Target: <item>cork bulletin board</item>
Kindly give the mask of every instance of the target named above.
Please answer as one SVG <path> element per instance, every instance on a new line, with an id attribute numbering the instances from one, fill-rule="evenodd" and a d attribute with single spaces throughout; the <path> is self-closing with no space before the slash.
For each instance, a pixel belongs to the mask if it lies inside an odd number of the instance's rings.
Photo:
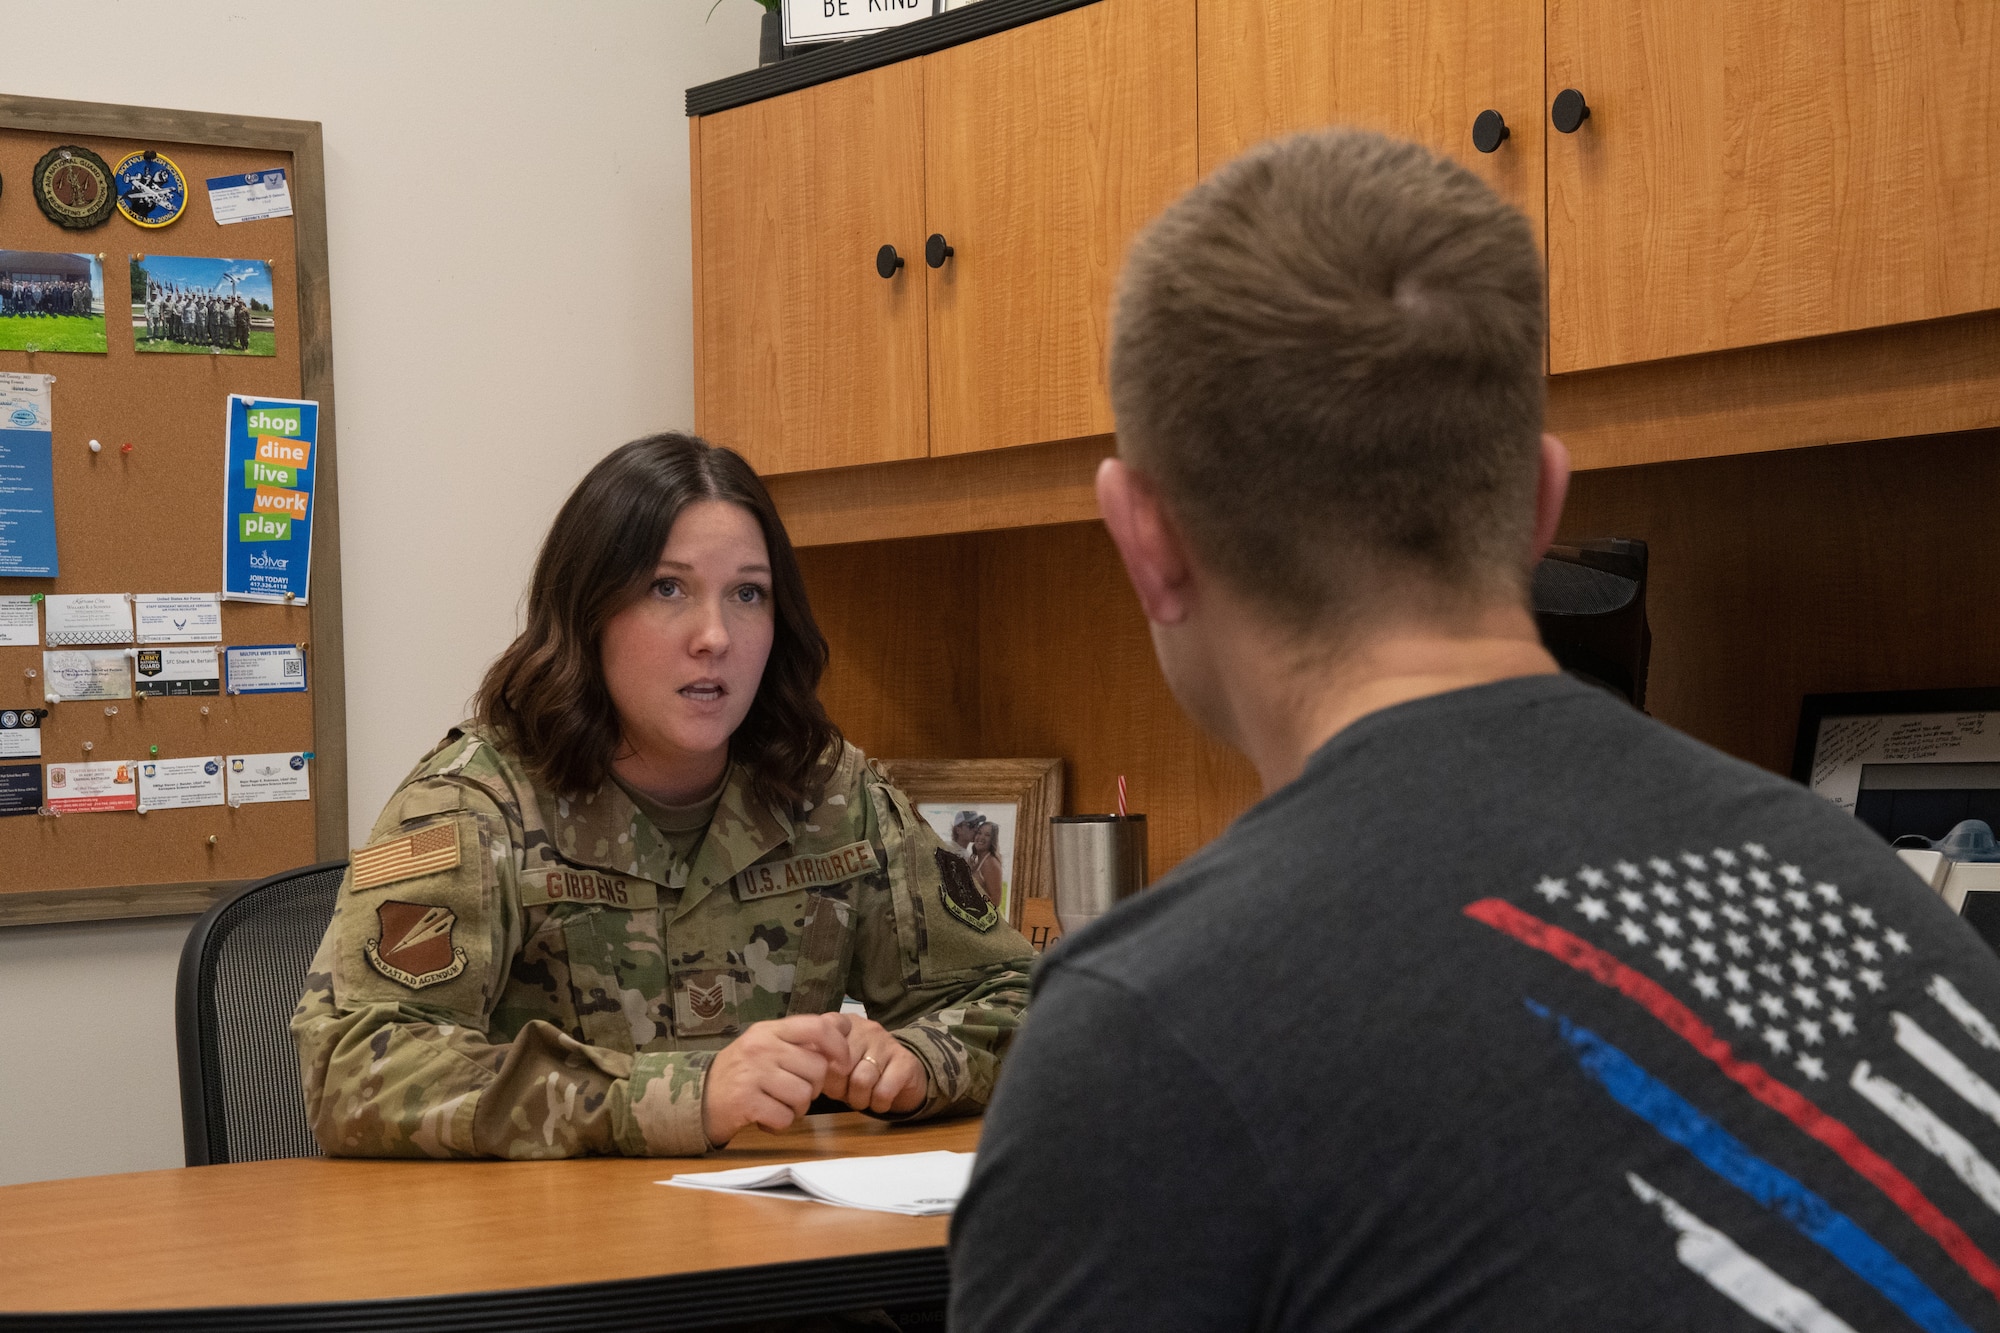
<path id="1" fill-rule="evenodd" d="M 321 141 L 317 123 L 0 96 L 0 249 L 101 254 L 108 349 L 104 354 L 0 349 L 0 370 L 52 376 L 54 510 L 60 577 L 0 579 L 0 594 L 216 592 L 223 588 L 225 403 L 230 393 L 318 401 L 320 409 L 313 495 L 311 585 L 307 605 L 222 601 L 220 650 L 235 645 L 304 644 L 308 685 L 306 692 L 44 702 L 42 647 L 0 647 L 0 709 L 45 708 L 41 765 L 66 763 L 213 756 L 308 750 L 311 800 L 151 810 L 0 817 L 0 925 L 198 911 L 235 885 L 346 853 L 346 788 L 336 463 Z M 263 260 L 270 265 L 276 356 L 139 353 L 131 324 L 130 260 L 145 254 Z M 169 156 L 186 176 L 188 203 L 178 220 L 160 230 L 138 227 L 117 213 L 89 230 L 63 229 L 43 215 L 32 193 L 35 164 L 50 149 L 70 143 L 90 148 L 109 164 L 149 147 Z M 217 225 L 204 184 L 210 178 L 278 168 L 288 172 L 294 216 Z"/>

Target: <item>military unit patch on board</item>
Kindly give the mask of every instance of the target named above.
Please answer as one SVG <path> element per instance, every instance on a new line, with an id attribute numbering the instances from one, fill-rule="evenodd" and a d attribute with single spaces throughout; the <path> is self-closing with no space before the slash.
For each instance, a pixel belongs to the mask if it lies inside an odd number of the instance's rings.
<path id="1" fill-rule="evenodd" d="M 152 148 L 129 154 L 119 161 L 112 173 L 118 210 L 130 221 L 139 226 L 151 229 L 162 228 L 177 220 L 185 209 L 188 199 L 187 181 L 183 171 L 170 159 Z"/>
<path id="2" fill-rule="evenodd" d="M 116 204 L 111 168 L 92 150 L 76 145 L 65 145 L 52 149 L 39 160 L 33 174 L 33 191 L 41 211 L 60 226 L 72 229 L 91 229 L 107 220 Z"/>

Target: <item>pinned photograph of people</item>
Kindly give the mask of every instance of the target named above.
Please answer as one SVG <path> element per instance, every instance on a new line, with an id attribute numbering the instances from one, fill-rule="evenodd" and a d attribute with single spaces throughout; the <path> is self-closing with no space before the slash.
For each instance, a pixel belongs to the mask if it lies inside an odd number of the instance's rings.
<path id="1" fill-rule="evenodd" d="M 919 803 L 917 813 L 966 858 L 975 884 L 998 909 L 1002 920 L 1012 920 L 1012 889 L 1015 879 L 1013 867 L 1018 806 L 1012 803 Z"/>
<path id="2" fill-rule="evenodd" d="M 102 268 L 94 254 L 0 250 L 0 349 L 103 353 L 107 351 Z"/>
<path id="3" fill-rule="evenodd" d="M 276 356 L 275 313 L 270 267 L 267 261 L 160 255 L 134 255 L 130 262 L 132 328 L 136 351 L 146 352 Z"/>

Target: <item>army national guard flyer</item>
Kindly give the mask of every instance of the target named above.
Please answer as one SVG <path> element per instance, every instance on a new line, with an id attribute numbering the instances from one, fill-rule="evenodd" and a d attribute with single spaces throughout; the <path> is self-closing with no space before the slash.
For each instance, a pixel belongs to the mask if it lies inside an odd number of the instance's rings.
<path id="1" fill-rule="evenodd" d="M 314 484 L 317 465 L 317 402 L 230 395 L 227 402 L 227 454 L 225 468 L 224 599 L 305 604 L 308 600 Z"/>

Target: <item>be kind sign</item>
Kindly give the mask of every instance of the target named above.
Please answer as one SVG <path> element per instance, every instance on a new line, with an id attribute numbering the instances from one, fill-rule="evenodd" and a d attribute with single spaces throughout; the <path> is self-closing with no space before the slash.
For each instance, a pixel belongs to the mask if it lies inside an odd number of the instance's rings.
<path id="1" fill-rule="evenodd" d="M 861 36 L 930 16 L 946 7 L 937 0 L 782 0 L 783 36 L 786 44 L 808 43 Z"/>
<path id="2" fill-rule="evenodd" d="M 227 407 L 227 458 L 225 466 L 224 598 L 239 600 L 306 603 L 308 598 L 314 477 L 316 470 L 318 403 L 307 401 L 229 396 Z"/>

